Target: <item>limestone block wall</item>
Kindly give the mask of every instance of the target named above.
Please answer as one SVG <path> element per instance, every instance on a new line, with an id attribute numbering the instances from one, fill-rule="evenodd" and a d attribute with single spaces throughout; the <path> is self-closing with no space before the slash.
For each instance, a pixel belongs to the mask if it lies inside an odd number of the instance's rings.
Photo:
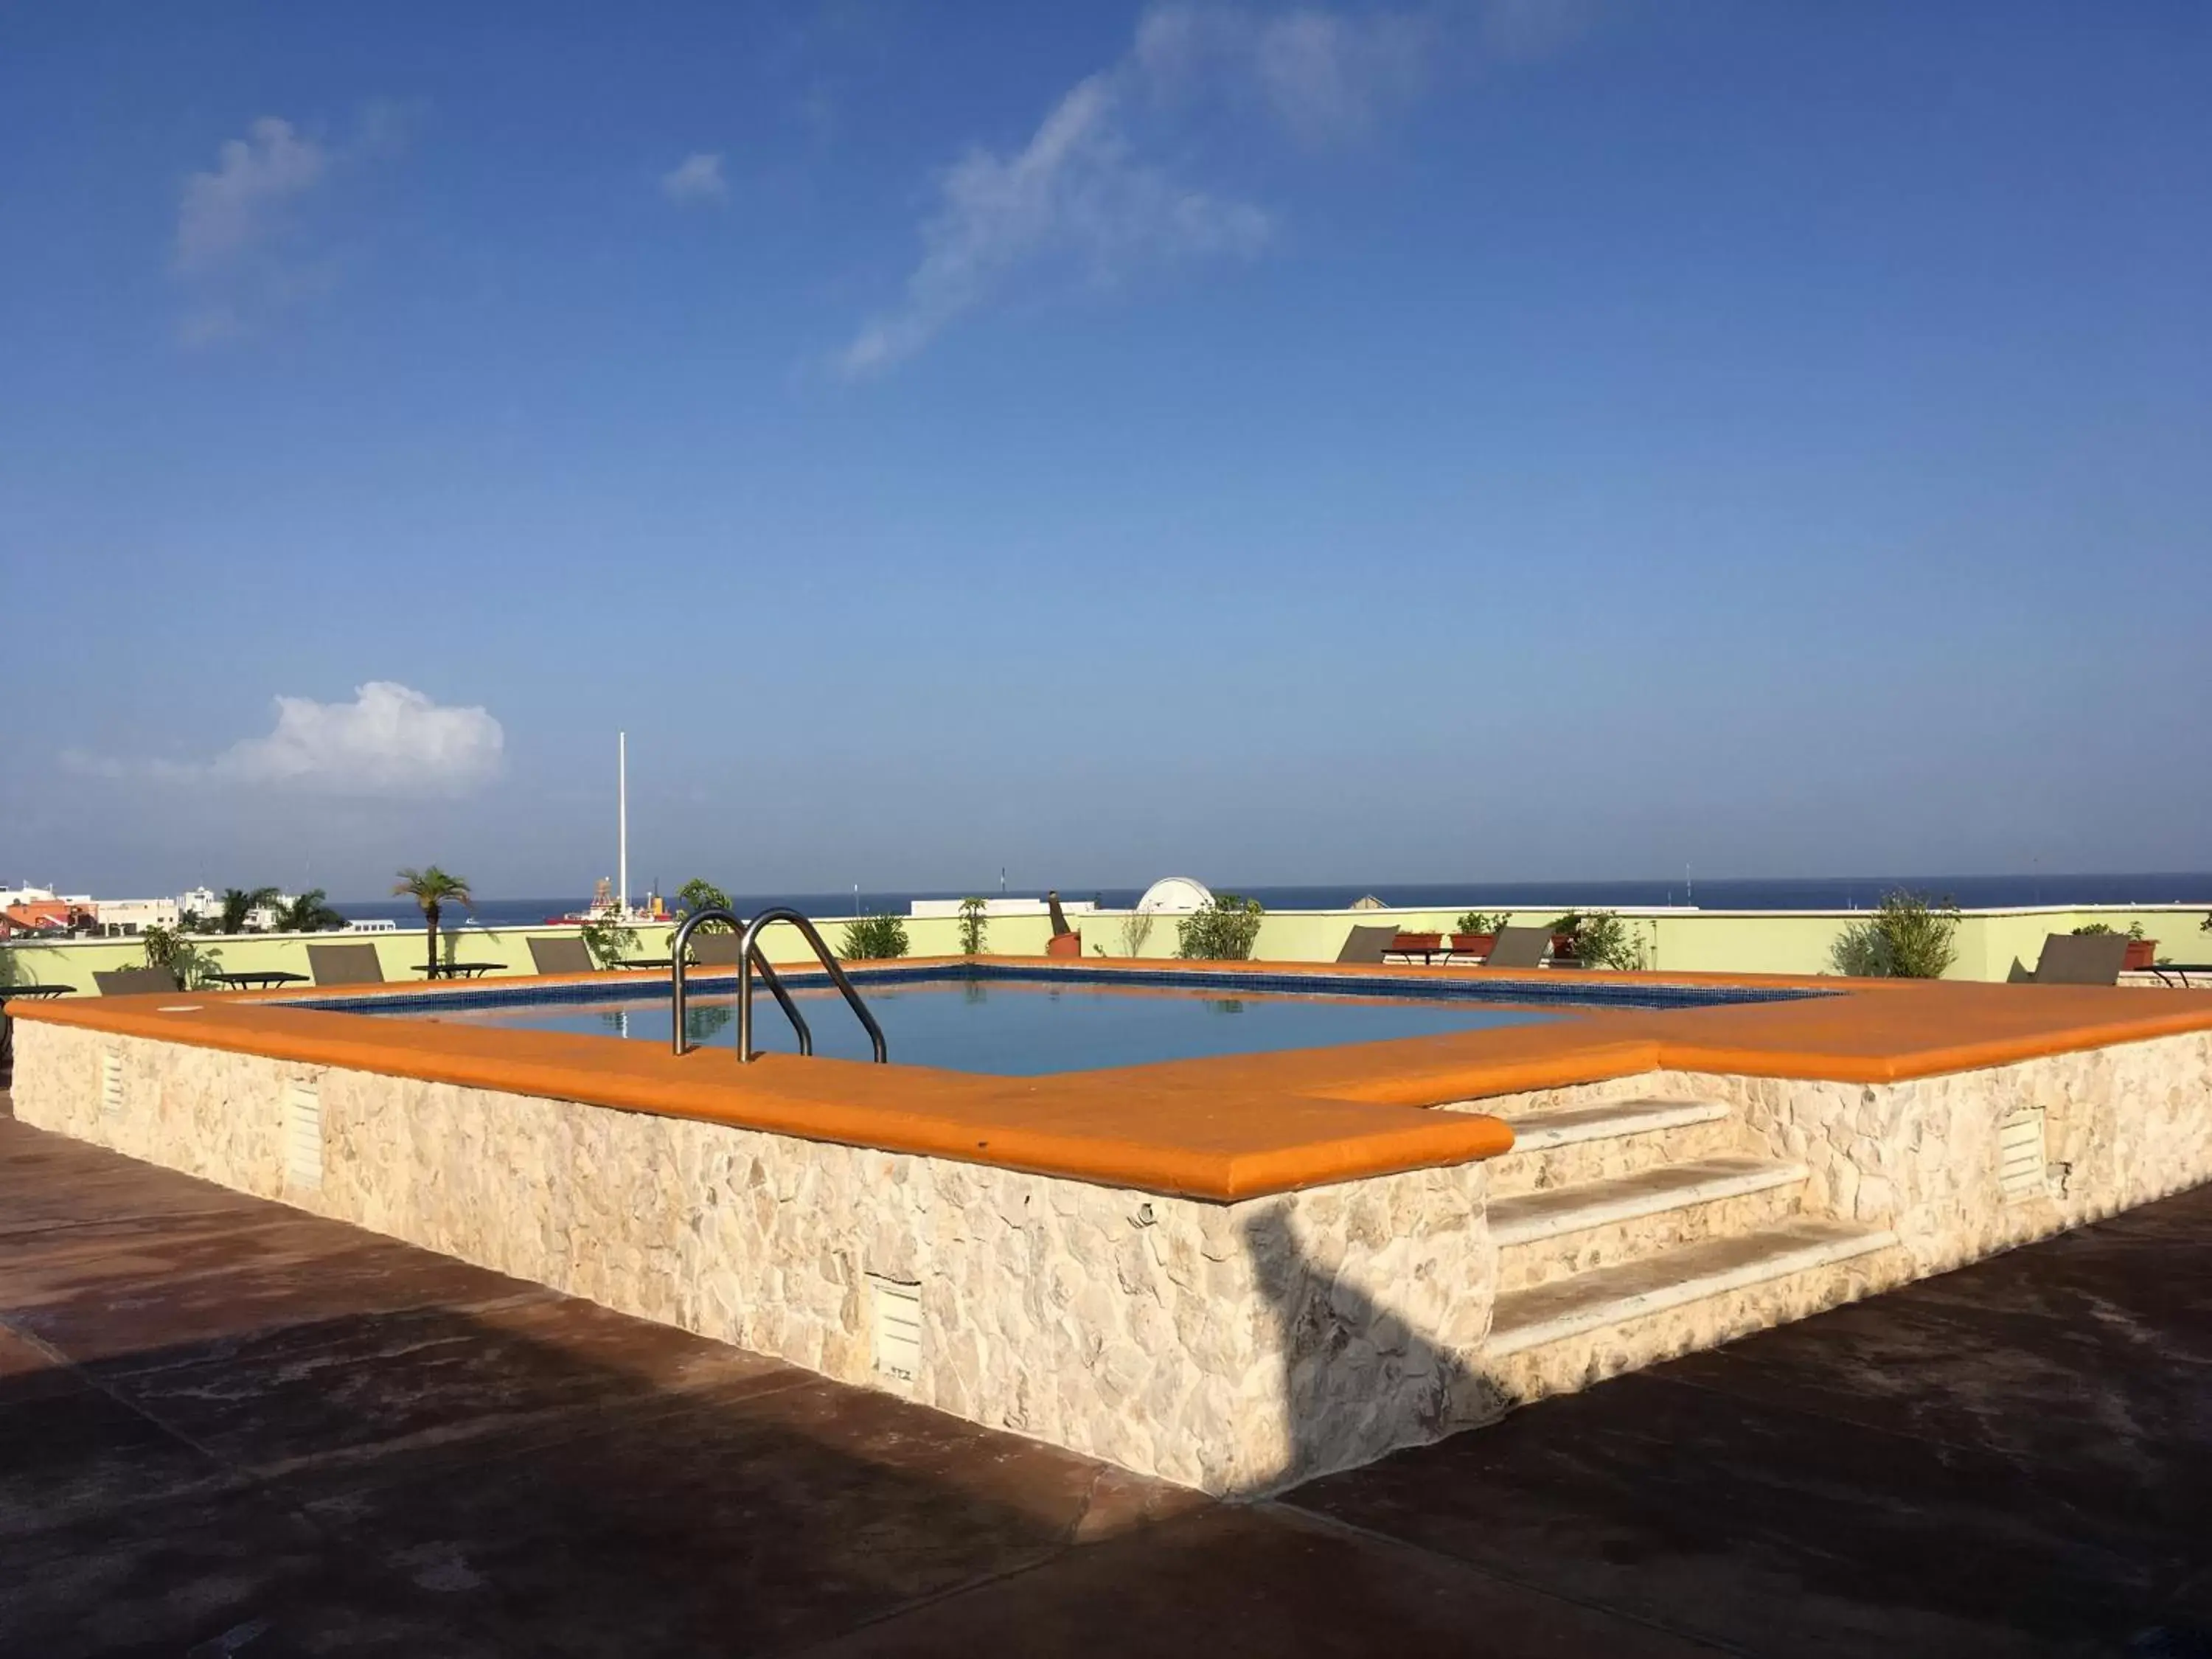
<path id="1" fill-rule="evenodd" d="M 1900 1239 L 1895 1268 L 1905 1277 L 1921 1277 L 2212 1180 L 2212 1035 L 2197 1033 L 2048 1056 L 2014 1064 L 1876 1085 L 1669 1071 L 1572 1087 L 1453 1103 L 1514 1121 L 1553 1108 L 1637 1097 L 1718 1101 L 1735 1108 L 1740 1150 L 1804 1163 L 1812 1172 L 1802 1195 L 1806 1212 L 1892 1229 Z M 2027 1193 L 2007 1193 L 2000 1178 L 2004 1126 L 2040 1115 L 2045 1178 Z"/>
<path id="2" fill-rule="evenodd" d="M 23 1120 L 856 1382 L 895 1387 L 921 1402 L 1215 1492 L 1256 1493 L 1437 1437 L 1498 1408 L 1476 1366 L 1489 1324 L 1495 1279 L 1481 1164 L 1419 1170 L 1237 1204 L 1212 1204 L 547 1098 L 495 1092 L 28 1023 L 20 1029 L 15 1104 Z M 873 1299 L 918 1285 L 921 1337 L 910 1381 L 885 1375 Z"/>

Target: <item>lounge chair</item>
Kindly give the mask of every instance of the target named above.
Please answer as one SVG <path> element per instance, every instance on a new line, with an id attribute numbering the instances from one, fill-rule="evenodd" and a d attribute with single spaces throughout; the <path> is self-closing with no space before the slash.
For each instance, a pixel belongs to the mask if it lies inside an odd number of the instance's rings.
<path id="1" fill-rule="evenodd" d="M 325 945 L 311 944 L 306 946 L 311 973 L 318 987 L 385 983 L 377 946 L 372 944 Z"/>
<path id="2" fill-rule="evenodd" d="M 162 967 L 143 967 L 94 972 L 94 975 L 100 995 L 109 996 L 177 993 L 180 988 L 176 974 L 172 969 Z"/>
<path id="3" fill-rule="evenodd" d="M 1338 963 L 1364 963 L 1380 964 L 1399 931 L 1394 927 L 1366 927 L 1354 926 L 1335 959 Z"/>
<path id="4" fill-rule="evenodd" d="M 2130 942 L 2126 934 L 2047 934 L 2032 981 L 2040 984 L 2117 985 Z"/>
<path id="5" fill-rule="evenodd" d="M 1395 935 L 1384 953 L 1385 960 L 1393 956 L 1405 958 L 1408 963 L 1418 955 L 1423 965 L 1429 965 L 1440 955 L 1448 955 L 1440 933 L 1399 932 Z"/>
<path id="6" fill-rule="evenodd" d="M 739 934 L 731 930 L 695 933 L 690 942 L 690 965 L 697 967 L 737 967 L 738 961 Z"/>
<path id="7" fill-rule="evenodd" d="M 1495 968 L 1534 969 L 1542 965 L 1553 942 L 1552 930 L 1541 926 L 1510 927 L 1500 927 L 1484 965 Z"/>
<path id="8" fill-rule="evenodd" d="M 565 937 L 554 939 L 529 939 L 528 944 L 536 970 L 541 975 L 586 974 L 596 971 L 596 965 L 582 937 Z"/>

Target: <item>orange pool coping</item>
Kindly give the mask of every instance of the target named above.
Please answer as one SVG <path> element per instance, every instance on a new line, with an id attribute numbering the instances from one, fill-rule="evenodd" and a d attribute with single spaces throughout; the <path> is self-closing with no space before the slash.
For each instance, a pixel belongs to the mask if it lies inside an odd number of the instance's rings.
<path id="1" fill-rule="evenodd" d="M 727 1046 L 705 1046 L 680 1059 L 656 1045 L 592 1036 L 357 1016 L 284 1005 L 307 998 L 465 995 L 489 982 L 88 999 L 14 1005 L 12 1018 L 296 1061 L 708 1121 L 785 1135 L 1023 1170 L 1039 1174 L 1226 1202 L 1347 1180 L 1497 1157 L 1513 1144 L 1508 1125 L 1480 1113 L 1426 1110 L 1433 1105 L 1598 1081 L 1661 1069 L 1877 1083 L 2014 1063 L 2050 1054 L 2212 1029 L 2212 992 L 1692 975 L 1613 975 L 1581 971 L 1577 981 L 1814 988 L 1837 994 L 1784 1001 L 1664 1010 L 1576 1009 L 1555 1022 L 1372 1042 L 1020 1078 L 770 1054 L 741 1068 Z M 1189 964 L 1211 972 L 1517 982 L 1522 971 L 1260 963 Z M 1041 958 L 993 958 L 993 963 L 1060 972 L 1079 965 Z M 1125 969 L 1136 986 L 1158 968 L 1100 959 L 1079 967 Z M 576 984 L 613 976 L 568 975 L 498 985 Z"/>

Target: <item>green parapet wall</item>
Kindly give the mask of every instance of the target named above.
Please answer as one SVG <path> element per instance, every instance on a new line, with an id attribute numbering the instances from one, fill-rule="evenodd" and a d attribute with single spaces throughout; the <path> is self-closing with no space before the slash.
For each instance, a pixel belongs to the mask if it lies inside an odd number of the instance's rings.
<path id="1" fill-rule="evenodd" d="M 1647 964 L 1656 971 L 1817 975 L 1831 971 L 1830 951 L 1842 931 L 1866 912 L 1744 912 L 1624 909 L 1620 911 L 1645 944 Z M 2139 921 L 2163 958 L 2212 961 L 2212 936 L 2201 933 L 2203 907 L 2053 908 L 1965 912 L 1951 978 L 2003 981 L 2016 963 L 2032 969 L 2046 936 L 2098 921 L 2123 932 Z M 386 933 L 194 935 L 192 940 L 227 971 L 278 969 L 306 974 L 307 943 L 373 943 L 388 981 L 420 983 L 426 951 L 420 927 Z M 1260 959 L 1291 962 L 1334 961 L 1352 926 L 1392 925 L 1408 931 L 1451 932 L 1459 910 L 1396 909 L 1378 911 L 1283 911 L 1266 915 L 1255 953 Z M 64 984 L 89 994 L 96 970 L 143 965 L 143 941 L 127 937 L 54 943 L 28 941 L 0 946 L 0 981 Z M 529 939 L 575 936 L 574 928 L 542 927 L 447 928 L 441 942 L 441 957 L 495 963 L 498 975 L 533 973 Z M 992 917 L 986 943 L 990 956 L 1042 956 L 1050 933 L 1044 915 Z M 1087 958 L 1128 955 L 1128 912 L 1098 911 L 1074 916 Z M 958 956 L 957 917 L 905 917 L 913 957 Z M 1172 957 L 1178 944 L 1175 915 L 1157 916 L 1134 953 L 1148 958 Z M 778 927 L 763 936 L 769 957 L 778 963 L 811 961 L 811 953 L 796 930 Z M 672 925 L 640 925 L 635 955 L 665 956 Z M 1516 925 L 1541 925 L 1571 907 L 1562 905 L 1514 910 Z M 823 918 L 817 924 L 834 947 L 844 918 Z"/>

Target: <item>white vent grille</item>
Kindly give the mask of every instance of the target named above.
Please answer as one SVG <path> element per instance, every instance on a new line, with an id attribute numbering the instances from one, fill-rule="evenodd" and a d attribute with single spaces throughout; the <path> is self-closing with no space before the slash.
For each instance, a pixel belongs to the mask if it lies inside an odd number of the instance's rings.
<path id="1" fill-rule="evenodd" d="M 872 1310 L 873 1364 L 878 1376 L 892 1387 L 910 1393 L 919 1377 L 921 1360 L 921 1312 L 919 1285 L 902 1283 L 869 1274 Z"/>
<path id="2" fill-rule="evenodd" d="M 322 1185 L 324 1163 L 322 1123 L 319 1090 L 313 1083 L 295 1082 L 288 1085 L 284 1100 L 283 1133 L 286 1176 L 290 1185 L 315 1190 Z"/>
<path id="3" fill-rule="evenodd" d="M 2022 1110 L 2002 1121 L 1998 1127 L 1999 1155 L 1998 1173 L 2001 1194 L 2007 1203 L 2017 1202 L 2043 1194 L 2046 1189 L 2045 1113 L 2041 1108 Z"/>
<path id="4" fill-rule="evenodd" d="M 108 1048 L 102 1050 L 100 1062 L 100 1111 L 103 1117 L 114 1120 L 121 1115 L 124 1100 L 122 1058 L 118 1050 Z"/>

